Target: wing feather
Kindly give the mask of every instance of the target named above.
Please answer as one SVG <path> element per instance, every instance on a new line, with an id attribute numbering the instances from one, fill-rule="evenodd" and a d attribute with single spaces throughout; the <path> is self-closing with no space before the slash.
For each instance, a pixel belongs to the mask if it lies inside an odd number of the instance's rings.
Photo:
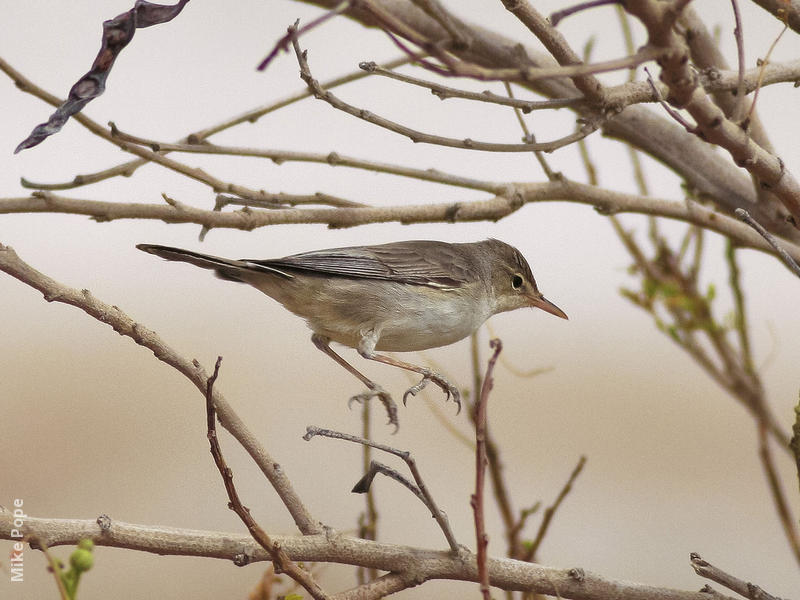
<path id="1" fill-rule="evenodd" d="M 458 251 L 458 244 L 429 241 L 406 241 L 372 246 L 362 246 L 306 252 L 278 259 L 260 260 L 243 259 L 247 264 L 290 272 L 294 270 L 332 276 L 383 280 L 442 288 L 454 288 L 462 286 L 476 267 L 470 257 Z"/>

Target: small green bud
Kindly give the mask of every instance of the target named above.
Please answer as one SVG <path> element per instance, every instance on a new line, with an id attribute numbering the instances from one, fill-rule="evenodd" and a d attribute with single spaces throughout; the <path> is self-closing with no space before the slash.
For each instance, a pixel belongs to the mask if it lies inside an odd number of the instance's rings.
<path id="1" fill-rule="evenodd" d="M 93 564 L 93 555 L 91 551 L 85 549 L 79 548 L 72 553 L 70 557 L 70 564 L 73 569 L 78 572 L 85 572 L 92 568 Z"/>

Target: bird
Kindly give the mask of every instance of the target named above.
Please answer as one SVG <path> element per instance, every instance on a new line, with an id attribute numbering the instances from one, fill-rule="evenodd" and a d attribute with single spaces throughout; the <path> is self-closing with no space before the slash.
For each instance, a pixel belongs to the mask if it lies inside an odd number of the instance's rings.
<path id="1" fill-rule="evenodd" d="M 456 243 L 428 240 L 412 240 L 373 245 L 316 250 L 274 259 L 229 259 L 163 245 L 137 244 L 138 249 L 170 261 L 178 261 L 214 271 L 219 279 L 250 284 L 306 321 L 312 332 L 311 340 L 315 346 L 360 380 L 368 389 L 349 400 L 363 402 L 376 396 L 385 406 L 390 424 L 398 428 L 397 406 L 389 393 L 358 370 L 330 347 L 331 341 L 355 349 L 364 358 L 418 373 L 423 378 L 403 394 L 403 403 L 433 382 L 461 408 L 459 390 L 437 372 L 377 352 L 400 352 L 419 351 L 452 344 L 472 334 L 492 315 L 525 307 L 537 308 L 560 318 L 568 319 L 566 313 L 544 297 L 539 290 L 528 263 L 518 249 L 504 242 L 492 238 L 477 242 Z"/>

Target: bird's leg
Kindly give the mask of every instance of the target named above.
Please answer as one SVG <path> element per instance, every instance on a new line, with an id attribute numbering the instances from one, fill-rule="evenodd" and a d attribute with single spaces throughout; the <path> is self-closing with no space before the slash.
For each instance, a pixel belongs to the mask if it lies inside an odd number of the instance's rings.
<path id="1" fill-rule="evenodd" d="M 361 403 L 368 400 L 373 397 L 377 396 L 384 405 L 387 411 L 390 425 L 394 425 L 396 431 L 399 427 L 397 411 L 397 407 L 389 393 L 384 390 L 381 386 L 375 383 L 368 378 L 351 365 L 331 348 L 329 344 L 330 340 L 324 336 L 313 334 L 312 341 L 316 347 L 330 357 L 365 384 L 369 390 L 350 398 L 350 404 L 354 401 Z"/>
<path id="2" fill-rule="evenodd" d="M 388 356 L 375 353 L 374 350 L 378 337 L 373 330 L 362 332 L 362 338 L 359 344 L 358 351 L 364 358 L 411 371 L 422 375 L 420 382 L 408 389 L 403 396 L 403 403 L 406 404 L 409 395 L 414 396 L 432 382 L 439 386 L 446 395 L 446 401 L 452 397 L 457 406 L 457 413 L 461 411 L 460 391 L 441 375 L 429 369 L 398 360 Z"/>

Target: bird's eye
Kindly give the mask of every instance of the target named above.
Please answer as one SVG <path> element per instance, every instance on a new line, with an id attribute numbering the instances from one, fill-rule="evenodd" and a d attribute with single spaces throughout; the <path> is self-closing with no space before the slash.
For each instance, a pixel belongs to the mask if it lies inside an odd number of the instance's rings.
<path id="1" fill-rule="evenodd" d="M 523 284 L 523 278 L 519 275 L 514 275 L 511 281 L 512 287 L 516 290 L 521 288 Z"/>

